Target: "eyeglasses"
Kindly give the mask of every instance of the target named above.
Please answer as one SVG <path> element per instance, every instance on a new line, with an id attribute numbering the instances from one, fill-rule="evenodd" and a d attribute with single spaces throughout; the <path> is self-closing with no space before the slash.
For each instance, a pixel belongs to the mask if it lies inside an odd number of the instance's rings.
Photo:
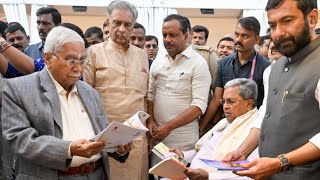
<path id="1" fill-rule="evenodd" d="M 78 61 L 80 60 L 76 60 L 72 59 L 66 60 L 62 58 L 61 58 L 58 56 L 54 54 L 51 55 L 59 59 L 60 60 L 64 61 L 68 66 L 72 67 L 79 63 L 82 67 L 83 66 L 87 64 L 87 60 L 86 59 L 82 60 Z"/>
<path id="2" fill-rule="evenodd" d="M 238 102 L 238 101 L 242 101 L 240 100 L 226 99 L 220 99 L 220 104 L 222 105 L 226 105 L 224 104 L 228 105 L 232 105 L 231 106 Z M 245 101 L 244 99 L 243 101 Z"/>
<path id="3" fill-rule="evenodd" d="M 155 44 L 148 44 L 144 46 L 148 49 L 150 49 L 152 47 L 154 49 L 156 49 L 158 46 Z"/>

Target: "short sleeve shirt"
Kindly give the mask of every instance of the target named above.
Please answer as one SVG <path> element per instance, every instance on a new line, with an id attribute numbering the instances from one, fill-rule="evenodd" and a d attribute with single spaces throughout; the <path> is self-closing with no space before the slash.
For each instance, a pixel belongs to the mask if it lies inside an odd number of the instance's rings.
<path id="1" fill-rule="evenodd" d="M 263 78 L 263 74 L 264 70 L 272 63 L 270 61 L 262 56 L 258 53 L 254 51 L 250 58 L 242 65 L 241 65 L 238 57 L 237 52 L 233 53 L 233 54 L 222 59 L 219 64 L 218 69 L 216 81 L 216 87 L 219 87 L 224 88 L 225 84 L 229 81 L 238 78 L 250 78 L 251 71 L 254 57 L 256 56 L 256 62 L 253 75 L 253 79 L 257 84 L 258 90 L 257 107 L 260 107 L 262 103 L 264 95 Z"/>

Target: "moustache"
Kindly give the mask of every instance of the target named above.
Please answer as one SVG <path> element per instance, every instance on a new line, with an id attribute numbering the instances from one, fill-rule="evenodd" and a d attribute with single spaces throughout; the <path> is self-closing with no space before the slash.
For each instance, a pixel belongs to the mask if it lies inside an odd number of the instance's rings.
<path id="1" fill-rule="evenodd" d="M 236 41 L 235 46 L 239 45 L 239 46 L 243 47 L 243 44 L 239 42 L 237 42 Z"/>
<path id="2" fill-rule="evenodd" d="M 78 73 L 70 74 L 69 76 L 78 78 L 79 80 L 81 77 L 81 73 L 80 72 Z"/>
<path id="3" fill-rule="evenodd" d="M 17 44 L 13 44 L 12 46 L 18 49 L 20 48 L 24 48 L 22 46 Z"/>
<path id="4" fill-rule="evenodd" d="M 172 43 L 168 42 L 169 43 L 165 43 L 164 46 L 174 46 Z"/>
<path id="5" fill-rule="evenodd" d="M 275 51 L 278 52 L 278 48 L 275 46 L 271 48 L 271 52 Z"/>
<path id="6" fill-rule="evenodd" d="M 285 43 L 289 41 L 295 41 L 294 37 L 293 36 L 289 36 L 287 37 L 281 38 L 277 38 L 274 43 L 275 44 L 275 48 L 279 48 L 282 43 Z"/>

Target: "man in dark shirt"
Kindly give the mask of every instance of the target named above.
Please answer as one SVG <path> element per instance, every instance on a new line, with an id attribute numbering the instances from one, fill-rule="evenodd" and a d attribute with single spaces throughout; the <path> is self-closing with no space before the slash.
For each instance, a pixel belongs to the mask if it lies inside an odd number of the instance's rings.
<path id="1" fill-rule="evenodd" d="M 61 24 L 61 15 L 58 11 L 57 9 L 50 7 L 44 7 L 39 9 L 36 13 L 37 19 L 37 27 L 41 42 L 31 45 L 24 50 L 25 53 L 33 59 L 43 58 L 43 49 L 45 41 L 46 38 L 48 34 L 52 29 L 52 28 Z"/>
<path id="2" fill-rule="evenodd" d="M 203 120 L 200 124 L 199 128 L 201 135 L 205 129 L 208 123 L 216 114 L 220 107 L 220 100 L 222 97 L 224 91 L 223 86 L 229 81 L 236 78 L 246 78 L 254 80 L 257 84 L 258 88 L 258 96 L 256 104 L 259 108 L 262 103 L 264 95 L 263 80 L 263 71 L 271 64 L 268 60 L 255 51 L 254 46 L 259 40 L 260 25 L 258 20 L 253 17 L 246 17 L 241 19 L 240 19 L 236 26 L 235 33 L 235 48 L 236 52 L 227 57 L 222 59 L 219 64 L 216 80 L 215 96 L 211 101 L 204 116 Z"/>

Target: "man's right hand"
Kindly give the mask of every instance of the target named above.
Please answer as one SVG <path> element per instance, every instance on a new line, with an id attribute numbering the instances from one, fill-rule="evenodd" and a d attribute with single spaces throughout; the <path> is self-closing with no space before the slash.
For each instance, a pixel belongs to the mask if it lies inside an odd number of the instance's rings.
<path id="1" fill-rule="evenodd" d="M 149 132 L 148 132 L 151 137 L 155 136 L 154 135 L 153 133 L 154 133 L 156 129 L 156 123 L 155 123 L 153 118 L 149 117 L 147 121 L 147 127 L 149 130 Z"/>
<path id="2" fill-rule="evenodd" d="M 229 161 L 227 162 L 232 161 L 245 160 L 246 158 L 243 153 L 240 153 L 242 152 L 236 150 L 236 151 L 229 152 L 223 159 L 223 161 Z"/>
<path id="3" fill-rule="evenodd" d="M 104 141 L 99 141 L 93 142 L 85 139 L 81 139 L 76 141 L 71 142 L 70 146 L 70 150 L 71 156 L 77 156 L 89 158 L 101 152 L 103 149 L 105 145 Z"/>

